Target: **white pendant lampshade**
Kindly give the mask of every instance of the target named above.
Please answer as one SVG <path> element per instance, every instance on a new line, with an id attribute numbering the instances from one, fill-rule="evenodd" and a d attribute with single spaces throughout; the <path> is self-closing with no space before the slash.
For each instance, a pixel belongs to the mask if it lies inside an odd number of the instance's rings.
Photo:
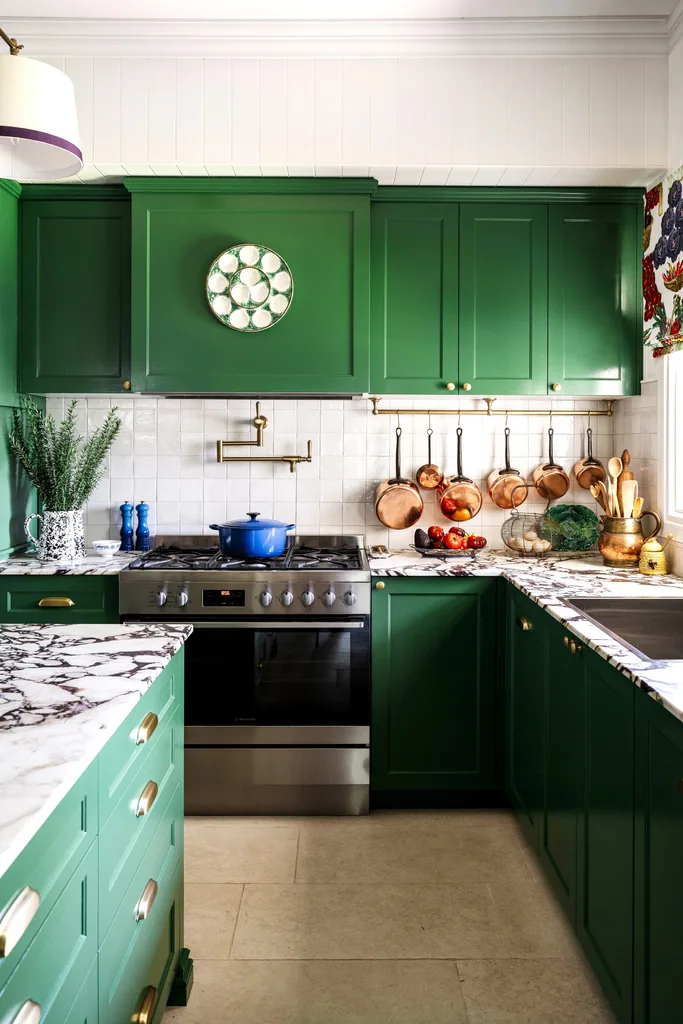
<path id="1" fill-rule="evenodd" d="M 57 179 L 78 173 L 83 167 L 73 84 L 65 74 L 48 64 L 18 55 L 0 55 L 0 177 L 19 179 Z"/>

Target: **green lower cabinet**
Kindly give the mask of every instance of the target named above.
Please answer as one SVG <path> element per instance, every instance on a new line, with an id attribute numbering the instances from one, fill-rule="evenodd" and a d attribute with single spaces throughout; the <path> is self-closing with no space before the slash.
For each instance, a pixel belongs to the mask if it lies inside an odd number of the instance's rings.
<path id="1" fill-rule="evenodd" d="M 681 969 L 681 952 L 683 948 L 683 797 L 683 724 L 640 689 L 635 694 L 636 717 L 635 968 L 634 1002 L 636 1024 L 669 1024 L 680 1019 L 683 1002 L 683 973 Z"/>
<path id="2" fill-rule="evenodd" d="M 372 611 L 372 748 L 371 777 L 375 800 L 381 791 L 431 791 L 495 789 L 499 784 L 497 765 L 497 656 L 496 652 L 497 580 L 437 578 L 387 578 L 374 583 Z"/>
<path id="3" fill-rule="evenodd" d="M 0 581 L 0 623 L 67 624 L 119 623 L 118 601 L 118 575 L 88 576 L 83 575 L 47 576 L 29 574 L 25 575 L 3 575 Z"/>

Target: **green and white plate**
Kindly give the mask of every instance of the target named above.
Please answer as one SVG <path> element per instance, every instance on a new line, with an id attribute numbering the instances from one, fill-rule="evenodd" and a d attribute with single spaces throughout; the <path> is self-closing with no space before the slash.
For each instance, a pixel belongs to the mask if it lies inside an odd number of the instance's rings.
<path id="1" fill-rule="evenodd" d="M 293 281 L 291 272 L 286 262 L 277 253 L 263 246 L 250 243 L 244 243 L 232 247 L 221 253 L 212 264 L 207 277 L 207 298 L 212 312 L 224 324 L 236 330 L 247 332 L 261 331 L 276 324 L 287 312 L 293 298 Z"/>

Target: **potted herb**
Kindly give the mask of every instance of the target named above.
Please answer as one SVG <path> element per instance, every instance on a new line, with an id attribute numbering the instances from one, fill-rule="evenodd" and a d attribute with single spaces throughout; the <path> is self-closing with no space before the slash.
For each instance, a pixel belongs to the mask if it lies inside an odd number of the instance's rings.
<path id="1" fill-rule="evenodd" d="M 76 400 L 71 402 L 64 420 L 58 425 L 53 416 L 42 412 L 31 398 L 24 398 L 21 409 L 13 410 L 14 423 L 9 438 L 10 451 L 35 486 L 43 506 L 43 513 L 30 515 L 25 522 L 25 532 L 35 546 L 40 560 L 77 561 L 85 556 L 85 547 L 82 508 L 104 473 L 104 460 L 121 427 L 116 407 L 110 410 L 101 426 L 85 441 L 76 433 Z M 40 538 L 35 539 L 28 526 L 35 515 L 41 522 Z"/>

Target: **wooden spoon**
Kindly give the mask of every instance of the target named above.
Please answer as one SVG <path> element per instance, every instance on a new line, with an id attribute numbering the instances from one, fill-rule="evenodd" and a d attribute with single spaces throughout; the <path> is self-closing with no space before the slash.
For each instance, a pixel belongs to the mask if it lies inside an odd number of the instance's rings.
<path id="1" fill-rule="evenodd" d="M 632 514 L 632 518 L 640 518 L 642 513 L 644 502 L 644 497 L 637 497 L 634 503 Z"/>
<path id="2" fill-rule="evenodd" d="M 630 469 L 630 464 L 631 456 L 629 450 L 625 449 L 622 453 L 622 465 L 623 467 L 617 482 L 617 496 L 620 506 L 623 506 L 622 498 L 623 494 L 623 486 L 624 482 L 634 480 L 634 474 Z"/>
<path id="3" fill-rule="evenodd" d="M 621 513 L 617 495 L 617 480 L 622 471 L 623 467 L 622 460 L 618 457 L 611 457 L 608 463 L 608 470 L 611 484 L 612 510 L 612 514 L 616 517 L 621 517 Z"/>
<path id="4" fill-rule="evenodd" d="M 611 511 L 609 497 L 606 485 L 603 481 L 599 481 L 595 486 L 596 486 L 602 497 L 601 505 L 607 514 L 611 516 Z"/>
<path id="5" fill-rule="evenodd" d="M 621 508 L 624 518 L 631 518 L 633 513 L 634 506 L 637 495 L 638 483 L 634 480 L 625 480 L 621 485 L 622 491 Z"/>
<path id="6" fill-rule="evenodd" d="M 590 491 L 593 497 L 605 512 L 609 512 L 606 503 L 604 482 L 602 485 L 602 490 L 597 485 L 593 484 L 590 487 Z"/>

